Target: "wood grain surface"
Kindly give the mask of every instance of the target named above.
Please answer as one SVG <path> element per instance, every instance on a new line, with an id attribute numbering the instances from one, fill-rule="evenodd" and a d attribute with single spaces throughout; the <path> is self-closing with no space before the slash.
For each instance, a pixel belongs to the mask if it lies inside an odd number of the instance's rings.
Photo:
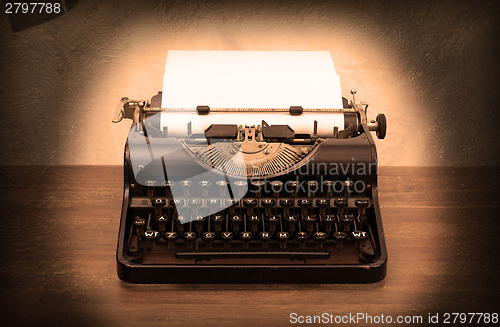
<path id="1" fill-rule="evenodd" d="M 122 198 L 122 174 L 119 166 L 82 166 L 0 167 L 2 193 L 0 197 L 1 226 L 0 237 L 1 324 L 5 326 L 19 325 L 145 326 L 166 325 L 173 326 L 202 325 L 213 326 L 290 325 L 290 312 L 302 315 L 365 313 L 372 315 L 389 315 L 412 314 L 427 317 L 428 313 L 447 312 L 497 312 L 500 303 L 499 260 L 500 256 L 499 225 L 498 171 L 494 168 L 381 168 L 379 182 L 381 208 L 389 257 L 387 279 L 375 284 L 333 285 L 135 285 L 122 282 L 116 277 L 115 253 Z"/>

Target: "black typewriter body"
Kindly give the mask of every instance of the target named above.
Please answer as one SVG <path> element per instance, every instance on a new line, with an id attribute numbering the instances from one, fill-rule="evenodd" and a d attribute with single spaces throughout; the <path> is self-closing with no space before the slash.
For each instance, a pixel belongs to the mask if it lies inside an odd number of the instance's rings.
<path id="1" fill-rule="evenodd" d="M 378 199 L 377 178 L 377 153 L 370 131 L 376 131 L 380 139 L 385 136 L 385 117 L 381 115 L 369 123 L 366 118 L 366 105 L 357 104 L 354 99 L 337 112 L 344 114 L 345 127 L 332 126 L 331 137 L 316 136 L 316 125 L 309 135 L 293 134 L 293 127 L 282 125 L 267 125 L 264 111 L 261 126 L 213 124 L 201 135 L 192 134 L 187 125 L 186 138 L 171 137 L 166 129 L 157 127 L 159 106 L 155 107 L 155 96 L 148 102 L 122 99 L 119 116 L 134 120 L 125 149 L 123 203 L 117 250 L 118 277 L 130 283 L 368 283 L 380 281 L 385 277 L 387 256 Z M 240 151 L 246 156 L 243 161 L 230 164 L 227 155 Z M 198 115 L 216 115 L 208 106 L 196 108 Z M 288 115 L 308 114 L 306 109 L 291 106 Z M 152 146 L 160 149 L 160 155 L 151 155 Z"/>

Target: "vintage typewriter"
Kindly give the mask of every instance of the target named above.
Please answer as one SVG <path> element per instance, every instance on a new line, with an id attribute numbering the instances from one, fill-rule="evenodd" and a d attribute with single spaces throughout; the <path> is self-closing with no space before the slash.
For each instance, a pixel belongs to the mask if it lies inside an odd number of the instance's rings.
<path id="1" fill-rule="evenodd" d="M 329 52 L 291 51 L 168 51 L 162 91 L 148 100 L 121 99 L 113 121 L 118 122 L 125 118 L 133 120 L 125 147 L 123 205 L 117 252 L 118 276 L 125 281 L 139 283 L 312 283 L 374 282 L 385 278 L 387 258 L 377 195 L 377 156 L 370 130 L 380 138 L 385 138 L 387 121 L 382 113 L 369 122 L 367 118 L 367 104 L 356 102 L 354 89 L 350 101 L 341 96 L 340 81 Z"/>
<path id="2" fill-rule="evenodd" d="M 344 126 L 327 126 L 331 131 L 326 134 L 324 121 L 312 120 L 309 129 L 298 132 L 294 126 L 266 123 L 266 110 L 250 110 L 260 116 L 261 124 L 228 123 L 250 112 L 243 109 L 221 109 L 199 106 L 190 114 L 204 120 L 200 134 L 191 122 L 184 125 L 176 123 L 175 116 L 182 112 L 162 107 L 160 92 L 149 101 L 121 99 L 115 123 L 127 117 L 133 122 L 125 149 L 124 175 L 125 187 L 117 253 L 118 274 L 121 279 L 134 283 L 314 283 L 375 282 L 385 278 L 387 258 L 377 194 L 377 154 L 370 131 L 375 131 L 378 138 L 385 138 L 387 121 L 382 113 L 373 121 L 367 121 L 367 103 L 357 104 L 354 89 L 350 103 L 343 97 L 344 108 L 328 110 L 305 109 L 295 105 L 286 110 L 272 110 L 276 114 L 307 120 L 307 115 L 342 115 Z M 173 116 L 171 126 L 164 126 L 161 122 Z"/>

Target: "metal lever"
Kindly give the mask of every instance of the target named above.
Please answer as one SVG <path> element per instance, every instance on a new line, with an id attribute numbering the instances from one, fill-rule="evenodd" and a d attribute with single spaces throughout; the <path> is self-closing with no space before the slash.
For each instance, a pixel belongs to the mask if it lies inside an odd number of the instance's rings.
<path id="1" fill-rule="evenodd" d="M 352 95 L 352 104 L 354 108 L 355 103 L 356 105 L 355 94 L 358 92 L 354 89 L 353 88 L 350 92 Z"/>
<path id="2" fill-rule="evenodd" d="M 113 123 L 117 123 L 121 122 L 125 118 L 132 119 L 135 124 L 139 121 L 139 113 L 144 107 L 146 103 L 142 100 L 130 100 L 126 97 L 123 97 L 118 104 L 114 116 L 112 120 Z"/>
<path id="3" fill-rule="evenodd" d="M 118 104 L 113 117 L 114 117 L 112 120 L 113 123 L 118 123 L 122 121 L 123 119 L 123 111 L 125 103 L 129 100 L 128 99 L 127 97 L 123 97 Z"/>

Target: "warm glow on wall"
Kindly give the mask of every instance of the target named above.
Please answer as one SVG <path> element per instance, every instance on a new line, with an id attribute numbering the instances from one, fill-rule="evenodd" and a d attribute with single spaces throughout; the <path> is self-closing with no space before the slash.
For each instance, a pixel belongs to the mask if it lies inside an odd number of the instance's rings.
<path id="1" fill-rule="evenodd" d="M 299 25 L 292 16 L 280 13 L 277 21 L 268 13 L 259 18 L 242 15 L 241 11 L 234 9 L 239 18 L 228 16 L 223 20 L 210 16 L 190 23 L 176 24 L 165 20 L 165 25 L 132 23 L 129 33 L 116 33 L 116 38 L 108 44 L 102 55 L 112 57 L 112 61 L 100 70 L 95 71 L 85 85 L 85 91 L 80 98 L 86 109 L 74 113 L 74 118 L 78 120 L 79 133 L 61 140 L 61 153 L 65 154 L 63 163 L 110 164 L 122 164 L 123 148 L 129 128 L 126 124 L 113 125 L 110 121 L 119 99 L 125 96 L 134 99 L 148 99 L 162 89 L 168 50 L 267 51 L 328 51 L 335 64 L 335 72 L 340 78 L 342 95 L 349 99 L 351 89 L 357 89 L 357 100 L 370 103 L 368 111 L 369 118 L 374 119 L 379 112 L 387 115 L 389 129 L 386 142 L 377 142 L 380 164 L 397 166 L 412 165 L 439 165 L 443 163 L 434 145 L 439 142 L 429 128 L 433 119 L 420 96 L 408 87 L 407 68 L 401 65 L 402 60 L 391 50 L 391 46 L 383 37 L 363 28 L 356 28 L 350 20 L 332 20 L 326 17 L 318 16 L 319 12 L 308 13 Z M 175 13 L 176 17 L 187 17 L 185 13 Z M 348 13 L 337 13 L 341 16 Z M 219 17 L 221 13 L 213 13 Z"/>

